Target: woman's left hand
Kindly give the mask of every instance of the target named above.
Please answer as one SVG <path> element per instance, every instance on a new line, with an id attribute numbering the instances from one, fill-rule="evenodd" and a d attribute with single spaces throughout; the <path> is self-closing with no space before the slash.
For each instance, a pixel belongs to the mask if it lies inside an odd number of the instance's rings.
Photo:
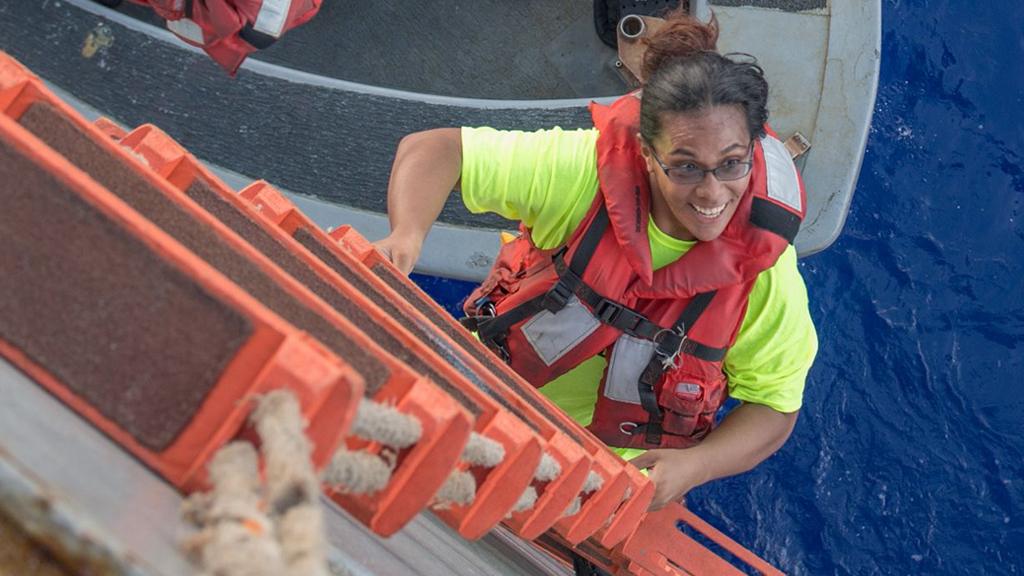
<path id="1" fill-rule="evenodd" d="M 782 413 L 769 407 L 753 403 L 743 403 L 727 414 L 717 428 L 713 430 L 695 447 L 684 449 L 652 449 L 630 461 L 640 469 L 650 469 L 649 478 L 655 483 L 655 494 L 650 509 L 656 510 L 673 501 L 678 501 L 690 490 L 707 482 L 748 471 L 779 449 L 790 435 L 797 420 L 798 412 Z"/>
<path id="2" fill-rule="evenodd" d="M 707 468 L 699 452 L 691 449 L 652 449 L 629 461 L 638 468 L 650 470 L 649 477 L 655 486 L 655 494 L 648 510 L 657 510 L 669 503 L 680 501 L 689 490 L 707 481 Z"/>

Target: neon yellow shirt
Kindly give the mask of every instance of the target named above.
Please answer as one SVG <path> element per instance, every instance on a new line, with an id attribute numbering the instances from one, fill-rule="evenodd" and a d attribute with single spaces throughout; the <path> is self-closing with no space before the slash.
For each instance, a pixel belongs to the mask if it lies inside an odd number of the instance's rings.
<path id="1" fill-rule="evenodd" d="M 460 184 L 464 204 L 474 213 L 492 211 L 509 219 L 522 221 L 531 231 L 532 237 L 539 248 L 555 248 L 565 241 L 583 219 L 598 190 L 596 151 L 597 129 L 567 131 L 557 128 L 535 132 L 500 131 L 489 128 L 462 128 L 463 159 Z M 773 266 L 759 274 L 749 298 L 748 308 L 734 344 L 728 351 L 723 366 L 729 378 L 729 394 L 738 400 L 766 405 L 780 412 L 790 413 L 800 409 L 806 377 L 817 351 L 817 335 L 809 314 L 806 288 L 797 268 L 795 249 L 790 245 Z M 540 389 L 543 393 L 584 426 L 591 422 L 599 382 L 607 362 L 599 355 Z M 685 254 L 696 242 L 676 239 L 658 229 L 651 218 L 647 224 L 654 268 L 664 267 Z"/>

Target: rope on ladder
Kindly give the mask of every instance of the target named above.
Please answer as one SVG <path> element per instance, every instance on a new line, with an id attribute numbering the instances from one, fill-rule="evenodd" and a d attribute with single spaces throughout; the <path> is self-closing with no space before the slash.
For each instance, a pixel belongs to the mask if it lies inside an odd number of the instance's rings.
<path id="1" fill-rule="evenodd" d="M 576 496 L 567 509 L 563 512 L 563 517 L 567 517 L 575 515 L 581 510 L 584 497 L 589 494 L 600 489 L 603 485 L 603 478 L 594 471 L 590 471 L 584 484 L 578 496 Z"/>
<path id="2" fill-rule="evenodd" d="M 560 475 L 562 470 L 560 464 L 551 456 L 545 451 L 534 473 L 534 483 L 544 483 L 552 481 Z M 535 486 L 532 484 L 526 488 L 513 508 L 511 512 L 516 513 L 528 510 L 535 506 L 539 495 Z"/>
<path id="3" fill-rule="evenodd" d="M 296 397 L 291 393 L 279 389 L 259 399 L 251 419 L 260 437 L 264 459 L 269 510 L 276 527 L 276 532 L 286 564 L 288 576 L 328 576 L 322 512 L 320 506 L 320 485 L 311 460 L 312 446 L 304 432 L 305 424 Z"/>
<path id="4" fill-rule="evenodd" d="M 434 497 L 432 504 L 435 508 L 444 509 L 454 505 L 466 506 L 472 504 L 475 499 L 477 487 L 475 477 L 468 471 L 454 470 L 450 475 Z M 505 456 L 504 446 L 473 431 L 461 455 L 461 460 L 471 466 L 487 468 L 493 468 L 502 462 Z"/>
<path id="5" fill-rule="evenodd" d="M 305 424 L 296 399 L 292 393 L 280 390 L 259 398 L 250 419 L 259 435 L 265 468 L 265 483 L 261 485 L 256 448 L 246 442 L 232 442 L 221 448 L 214 456 L 209 465 L 211 492 L 194 495 L 187 500 L 185 513 L 200 529 L 186 544 L 207 576 L 328 576 L 323 520 L 319 500 L 319 484 L 310 457 L 312 448 L 304 432 Z"/>
<path id="6" fill-rule="evenodd" d="M 185 508 L 186 516 L 200 527 L 200 531 L 185 542 L 185 548 L 200 566 L 203 575 L 238 575 L 269 576 L 284 573 L 285 565 L 280 548 L 273 536 L 273 526 L 270 519 L 262 510 L 256 452 L 252 445 L 242 442 L 233 442 L 221 448 L 210 461 L 208 469 L 212 488 L 210 492 L 189 497 Z"/>
<path id="7" fill-rule="evenodd" d="M 395 465 L 397 452 L 415 444 L 422 437 L 422 426 L 416 418 L 399 412 L 396 408 L 364 398 L 360 403 L 352 430 L 353 435 L 368 441 L 378 443 L 386 448 L 378 454 L 353 451 L 340 447 L 322 473 L 322 481 L 337 492 L 355 495 L 372 494 L 385 488 L 390 481 Z"/>

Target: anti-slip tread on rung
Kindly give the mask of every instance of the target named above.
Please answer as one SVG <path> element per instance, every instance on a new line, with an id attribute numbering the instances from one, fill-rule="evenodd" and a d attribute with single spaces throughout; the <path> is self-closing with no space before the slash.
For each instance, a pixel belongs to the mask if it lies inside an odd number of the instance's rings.
<path id="1" fill-rule="evenodd" d="M 503 417 L 501 407 L 446 361 L 452 355 L 438 356 L 421 336 L 407 332 L 408 323 L 387 314 L 346 278 L 339 278 L 330 268 L 275 225 L 266 221 L 253 207 L 228 188 L 183 148 L 156 128 L 146 126 L 125 137 L 122 143 L 149 160 L 150 166 L 184 189 L 185 193 L 296 278 L 393 354 L 416 370 L 429 376 L 476 417 L 476 431 L 500 443 L 507 454 L 507 461 L 490 469 L 476 469 L 475 474 L 480 487 L 472 505 L 452 508 L 441 513 L 442 517 L 453 517 L 453 523 L 465 537 L 480 537 L 505 516 L 514 503 L 512 493 L 524 489 L 530 481 L 529 470 L 536 466 L 541 454 L 539 439 L 519 419 Z M 163 170 L 164 163 L 174 163 L 173 170 Z M 497 491 L 492 485 L 504 488 Z"/>
<path id="2" fill-rule="evenodd" d="M 258 265 L 223 238 L 216 229 L 196 218 L 194 213 L 161 190 L 137 171 L 134 158 L 117 156 L 116 150 L 106 149 L 82 125 L 74 123 L 75 119 L 49 102 L 39 101 L 29 106 L 19 119 L 20 123 L 74 163 L 138 211 L 286 319 L 314 336 L 358 369 L 366 380 L 368 392 L 379 388 L 389 375 L 388 367 L 352 338 L 350 334 L 331 324 L 277 282 Z"/>
<path id="3" fill-rule="evenodd" d="M 36 82 L 18 88 L 15 99 L 3 94 L 4 112 L 22 122 L 103 185 L 292 324 L 316 338 L 357 370 L 376 400 L 396 405 L 400 411 L 420 419 L 425 433 L 418 444 L 398 457 L 401 463 L 385 494 L 351 513 L 379 534 L 389 534 L 399 529 L 425 507 L 455 465 L 470 432 L 471 421 L 466 411 L 429 381 L 413 373 L 288 274 L 144 164 L 145 160 L 123 148 Z M 350 437 L 345 442 L 349 449 L 380 450 Z"/>
<path id="4" fill-rule="evenodd" d="M 252 335 L 253 328 L 248 319 L 202 290 L 193 280 L 147 249 L 145 242 L 112 225 L 104 215 L 52 176 L 2 143 L 1 148 L 0 181 L 4 187 L 0 200 L 3 240 L 0 244 L 0 260 L 13 266 L 4 265 L 4 296 L 0 301 L 0 331 L 9 342 L 20 342 L 26 355 L 45 366 L 57 378 L 147 448 L 156 452 L 166 449 L 192 417 L 232 358 Z M 203 330 L 194 330 L 195 320 L 203 318 Z"/>
<path id="5" fill-rule="evenodd" d="M 288 251 L 266 235 L 249 219 L 239 212 L 219 195 L 212 185 L 201 178 L 196 178 L 185 190 L 186 195 L 256 248 L 282 269 L 331 306 L 393 355 L 416 369 L 408 360 L 410 356 L 401 347 L 391 342 L 382 342 L 379 334 L 375 334 L 369 330 L 374 324 L 367 313 L 345 299 L 300 262 L 296 261 Z M 470 402 L 460 402 L 466 407 Z"/>
<path id="6" fill-rule="evenodd" d="M 5 298 L 0 299 L 0 353 L 180 488 L 194 488 L 201 482 L 204 460 L 243 427 L 250 407 L 238 399 L 276 387 L 290 387 L 301 398 L 305 417 L 310 421 L 315 463 L 323 465 L 336 448 L 354 415 L 363 384 L 355 371 L 260 304 L 6 116 L 0 117 L 0 260 L 8 263 L 0 282 Z"/>

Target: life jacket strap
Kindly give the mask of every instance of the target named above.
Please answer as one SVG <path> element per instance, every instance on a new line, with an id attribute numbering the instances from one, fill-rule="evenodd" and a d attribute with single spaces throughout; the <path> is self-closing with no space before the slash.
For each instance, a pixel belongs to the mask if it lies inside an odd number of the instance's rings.
<path id="1" fill-rule="evenodd" d="M 264 33 L 257 30 L 252 23 L 247 23 L 238 33 L 239 37 L 255 48 L 260 50 L 268 48 L 276 42 L 277 38 L 269 34 Z"/>
<path id="2" fill-rule="evenodd" d="M 567 267 L 563 258 L 569 249 L 565 245 L 551 256 L 558 275 L 558 280 L 545 296 L 544 307 L 551 312 L 555 313 L 564 308 L 571 296 L 575 293 L 582 298 L 585 293 L 596 294 L 582 279 L 585 270 L 606 231 L 609 224 L 609 219 L 606 206 L 602 203 L 594 219 L 586 230 L 572 259 Z"/>
<path id="3" fill-rule="evenodd" d="M 680 326 L 690 326 L 707 306 L 714 292 L 696 296 L 684 311 L 672 330 L 666 330 L 637 311 L 605 297 L 583 281 L 582 276 L 609 224 L 606 207 L 602 205 L 581 241 L 569 264 L 564 263 L 568 247 L 562 247 L 551 256 L 558 278 L 557 282 L 546 292 L 500 315 L 494 315 L 492 306 L 489 313 L 483 313 L 483 306 L 478 305 L 478 314 L 459 320 L 465 327 L 476 332 L 482 342 L 508 361 L 508 351 L 504 344 L 510 328 L 544 310 L 556 313 L 564 308 L 573 295 L 588 305 L 598 320 L 631 336 L 658 342 L 675 354 L 684 353 L 707 361 L 719 361 L 724 358 L 727 348 L 715 348 L 678 336 Z"/>
<path id="4" fill-rule="evenodd" d="M 500 315 L 488 317 L 478 315 L 468 322 L 463 321 L 463 326 L 475 326 L 479 339 L 493 349 L 500 350 L 502 342 L 506 340 L 509 329 L 514 325 L 533 316 L 542 310 L 547 310 L 554 314 L 565 307 L 572 295 L 592 291 L 582 280 L 583 272 L 595 251 L 609 223 L 606 209 L 603 205 L 594 220 L 586 231 L 569 265 L 565 266 L 564 257 L 568 250 L 567 245 L 561 248 L 551 256 L 558 274 L 558 280 L 548 291 L 513 308 Z M 502 351 L 507 357 L 507 349 Z"/>
<path id="5" fill-rule="evenodd" d="M 650 442 L 652 438 L 656 438 L 658 442 L 662 442 L 662 435 L 681 437 L 685 436 L 664 431 L 660 422 L 656 423 L 649 422 L 636 425 L 628 430 L 623 432 L 631 436 L 640 434 L 644 434 L 645 438 L 645 442 Z"/>
<path id="6" fill-rule="evenodd" d="M 655 339 L 657 345 L 654 353 L 637 382 L 638 391 L 642 406 L 648 414 L 648 422 L 644 431 L 646 444 L 657 446 L 661 444 L 663 413 L 657 401 L 657 384 L 665 372 L 675 364 L 689 341 L 687 334 L 697 320 L 707 309 L 717 291 L 710 291 L 695 295 L 684 309 L 671 330 L 665 331 Z M 725 349 L 714 349 L 705 346 L 704 352 L 712 352 L 717 355 L 717 350 L 721 350 L 721 360 L 725 355 Z M 694 345 L 689 346 L 695 351 Z"/>

